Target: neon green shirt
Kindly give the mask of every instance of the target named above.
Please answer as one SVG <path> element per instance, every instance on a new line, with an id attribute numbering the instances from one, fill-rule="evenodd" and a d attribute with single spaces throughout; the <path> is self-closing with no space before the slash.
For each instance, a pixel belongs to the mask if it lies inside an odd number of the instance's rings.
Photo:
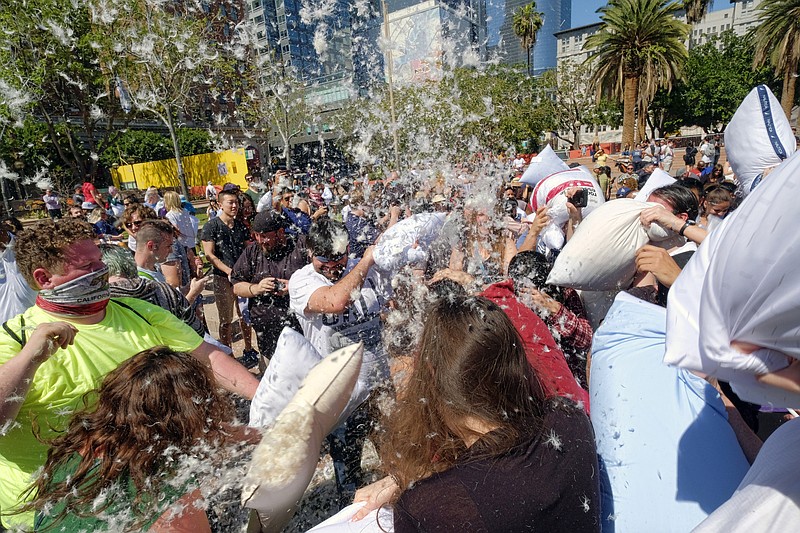
<path id="1" fill-rule="evenodd" d="M 33 513 L 6 516 L 6 511 L 17 507 L 21 502 L 20 496 L 31 483 L 31 475 L 45 463 L 48 447 L 37 440 L 32 433 L 32 421 L 36 419 L 42 438 L 49 439 L 55 435 L 53 429 L 64 430 L 72 413 L 83 406 L 82 398 L 84 394 L 97 388 L 104 377 L 127 359 L 143 350 L 164 344 L 176 350 L 190 352 L 200 346 L 202 339 L 188 325 L 161 308 L 137 299 L 120 298 L 116 300 L 136 310 L 141 316 L 112 301 L 106 309 L 106 315 L 100 323 L 92 325 L 74 324 L 78 331 L 73 345 L 59 350 L 37 370 L 29 392 L 13 425 L 0 439 L 0 509 L 3 525 L 19 524 L 31 528 L 33 524 Z M 36 325 L 57 320 L 35 305 L 24 313 L 8 321 L 7 326 L 21 337 L 21 316 L 23 316 L 28 338 Z M 4 329 L 0 329 L 0 366 L 19 352 L 21 346 Z"/>

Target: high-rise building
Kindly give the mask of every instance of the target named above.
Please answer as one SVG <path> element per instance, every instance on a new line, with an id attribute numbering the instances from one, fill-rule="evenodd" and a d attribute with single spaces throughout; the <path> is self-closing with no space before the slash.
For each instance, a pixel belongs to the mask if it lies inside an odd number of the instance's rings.
<path id="1" fill-rule="evenodd" d="M 387 21 L 384 30 L 388 27 L 390 38 L 394 82 L 400 84 L 441 79 L 444 66 L 459 66 L 484 60 L 486 55 L 484 46 L 486 29 L 485 0 L 386 0 Z"/>
<path id="2" fill-rule="evenodd" d="M 527 63 L 527 52 L 522 47 L 519 39 L 513 31 L 513 23 L 514 13 L 523 6 L 529 4 L 532 0 L 486 0 L 487 28 L 487 48 L 490 54 L 498 55 L 503 63 L 511 65 Z M 545 71 L 556 67 L 557 39 L 553 34 L 571 27 L 572 0 L 537 0 L 535 9 L 543 14 L 543 25 L 537 34 L 536 43 L 532 51 L 531 58 L 534 75 L 539 75 Z"/>
<path id="3" fill-rule="evenodd" d="M 376 52 L 381 23 L 380 0 L 370 0 L 365 4 L 355 5 L 351 0 L 334 0 L 326 5 L 323 13 L 317 2 L 300 0 L 250 0 L 248 4 L 248 21 L 256 27 L 258 55 L 270 54 L 283 65 L 290 67 L 318 98 L 332 104 L 347 99 L 352 88 L 362 92 L 382 74 L 382 55 Z"/>

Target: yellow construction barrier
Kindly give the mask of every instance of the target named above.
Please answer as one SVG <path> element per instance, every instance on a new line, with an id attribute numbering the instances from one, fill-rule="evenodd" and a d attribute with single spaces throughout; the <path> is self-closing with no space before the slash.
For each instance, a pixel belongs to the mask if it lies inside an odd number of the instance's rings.
<path id="1" fill-rule="evenodd" d="M 204 189 L 209 181 L 216 185 L 222 185 L 229 182 L 239 185 L 242 189 L 246 189 L 246 182 L 244 178 L 248 171 L 244 148 L 184 157 L 182 159 L 188 189 L 201 187 Z M 111 169 L 112 180 L 115 186 L 122 190 L 131 189 L 137 189 L 144 190 L 151 186 L 161 189 L 179 189 L 180 185 L 177 174 L 177 163 L 173 158 L 164 160 L 121 166 Z"/>

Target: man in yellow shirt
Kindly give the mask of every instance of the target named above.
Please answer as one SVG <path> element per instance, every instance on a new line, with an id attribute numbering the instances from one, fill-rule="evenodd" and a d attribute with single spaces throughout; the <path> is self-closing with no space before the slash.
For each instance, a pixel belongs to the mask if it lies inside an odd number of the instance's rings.
<path id="1" fill-rule="evenodd" d="M 31 286 L 40 291 L 35 305 L 2 325 L 0 332 L 0 487 L 0 520 L 5 527 L 16 525 L 30 528 L 33 523 L 33 513 L 13 514 L 33 474 L 46 458 L 47 446 L 39 442 L 32 431 L 35 426 L 45 440 L 64 427 L 72 412 L 81 405 L 85 393 L 96 388 L 104 376 L 129 357 L 145 349 L 160 345 L 187 352 L 211 366 L 221 386 L 246 398 L 251 399 L 258 385 L 254 376 L 232 358 L 202 340 L 190 327 L 159 307 L 134 299 L 109 299 L 108 271 L 94 242 L 91 226 L 79 221 L 66 219 L 58 222 L 45 221 L 18 234 L 17 260 L 21 272 Z"/>

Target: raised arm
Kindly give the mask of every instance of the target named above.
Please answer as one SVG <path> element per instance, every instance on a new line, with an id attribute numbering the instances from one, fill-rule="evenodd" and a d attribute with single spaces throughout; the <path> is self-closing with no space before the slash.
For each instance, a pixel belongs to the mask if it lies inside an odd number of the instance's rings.
<path id="1" fill-rule="evenodd" d="M 52 322 L 38 325 L 33 332 L 25 345 L 19 353 L 0 366 L 0 427 L 4 427 L 16 418 L 24 400 L 30 389 L 33 378 L 39 367 L 60 348 L 65 348 L 73 343 L 77 330 L 74 326 L 65 322 Z"/>

